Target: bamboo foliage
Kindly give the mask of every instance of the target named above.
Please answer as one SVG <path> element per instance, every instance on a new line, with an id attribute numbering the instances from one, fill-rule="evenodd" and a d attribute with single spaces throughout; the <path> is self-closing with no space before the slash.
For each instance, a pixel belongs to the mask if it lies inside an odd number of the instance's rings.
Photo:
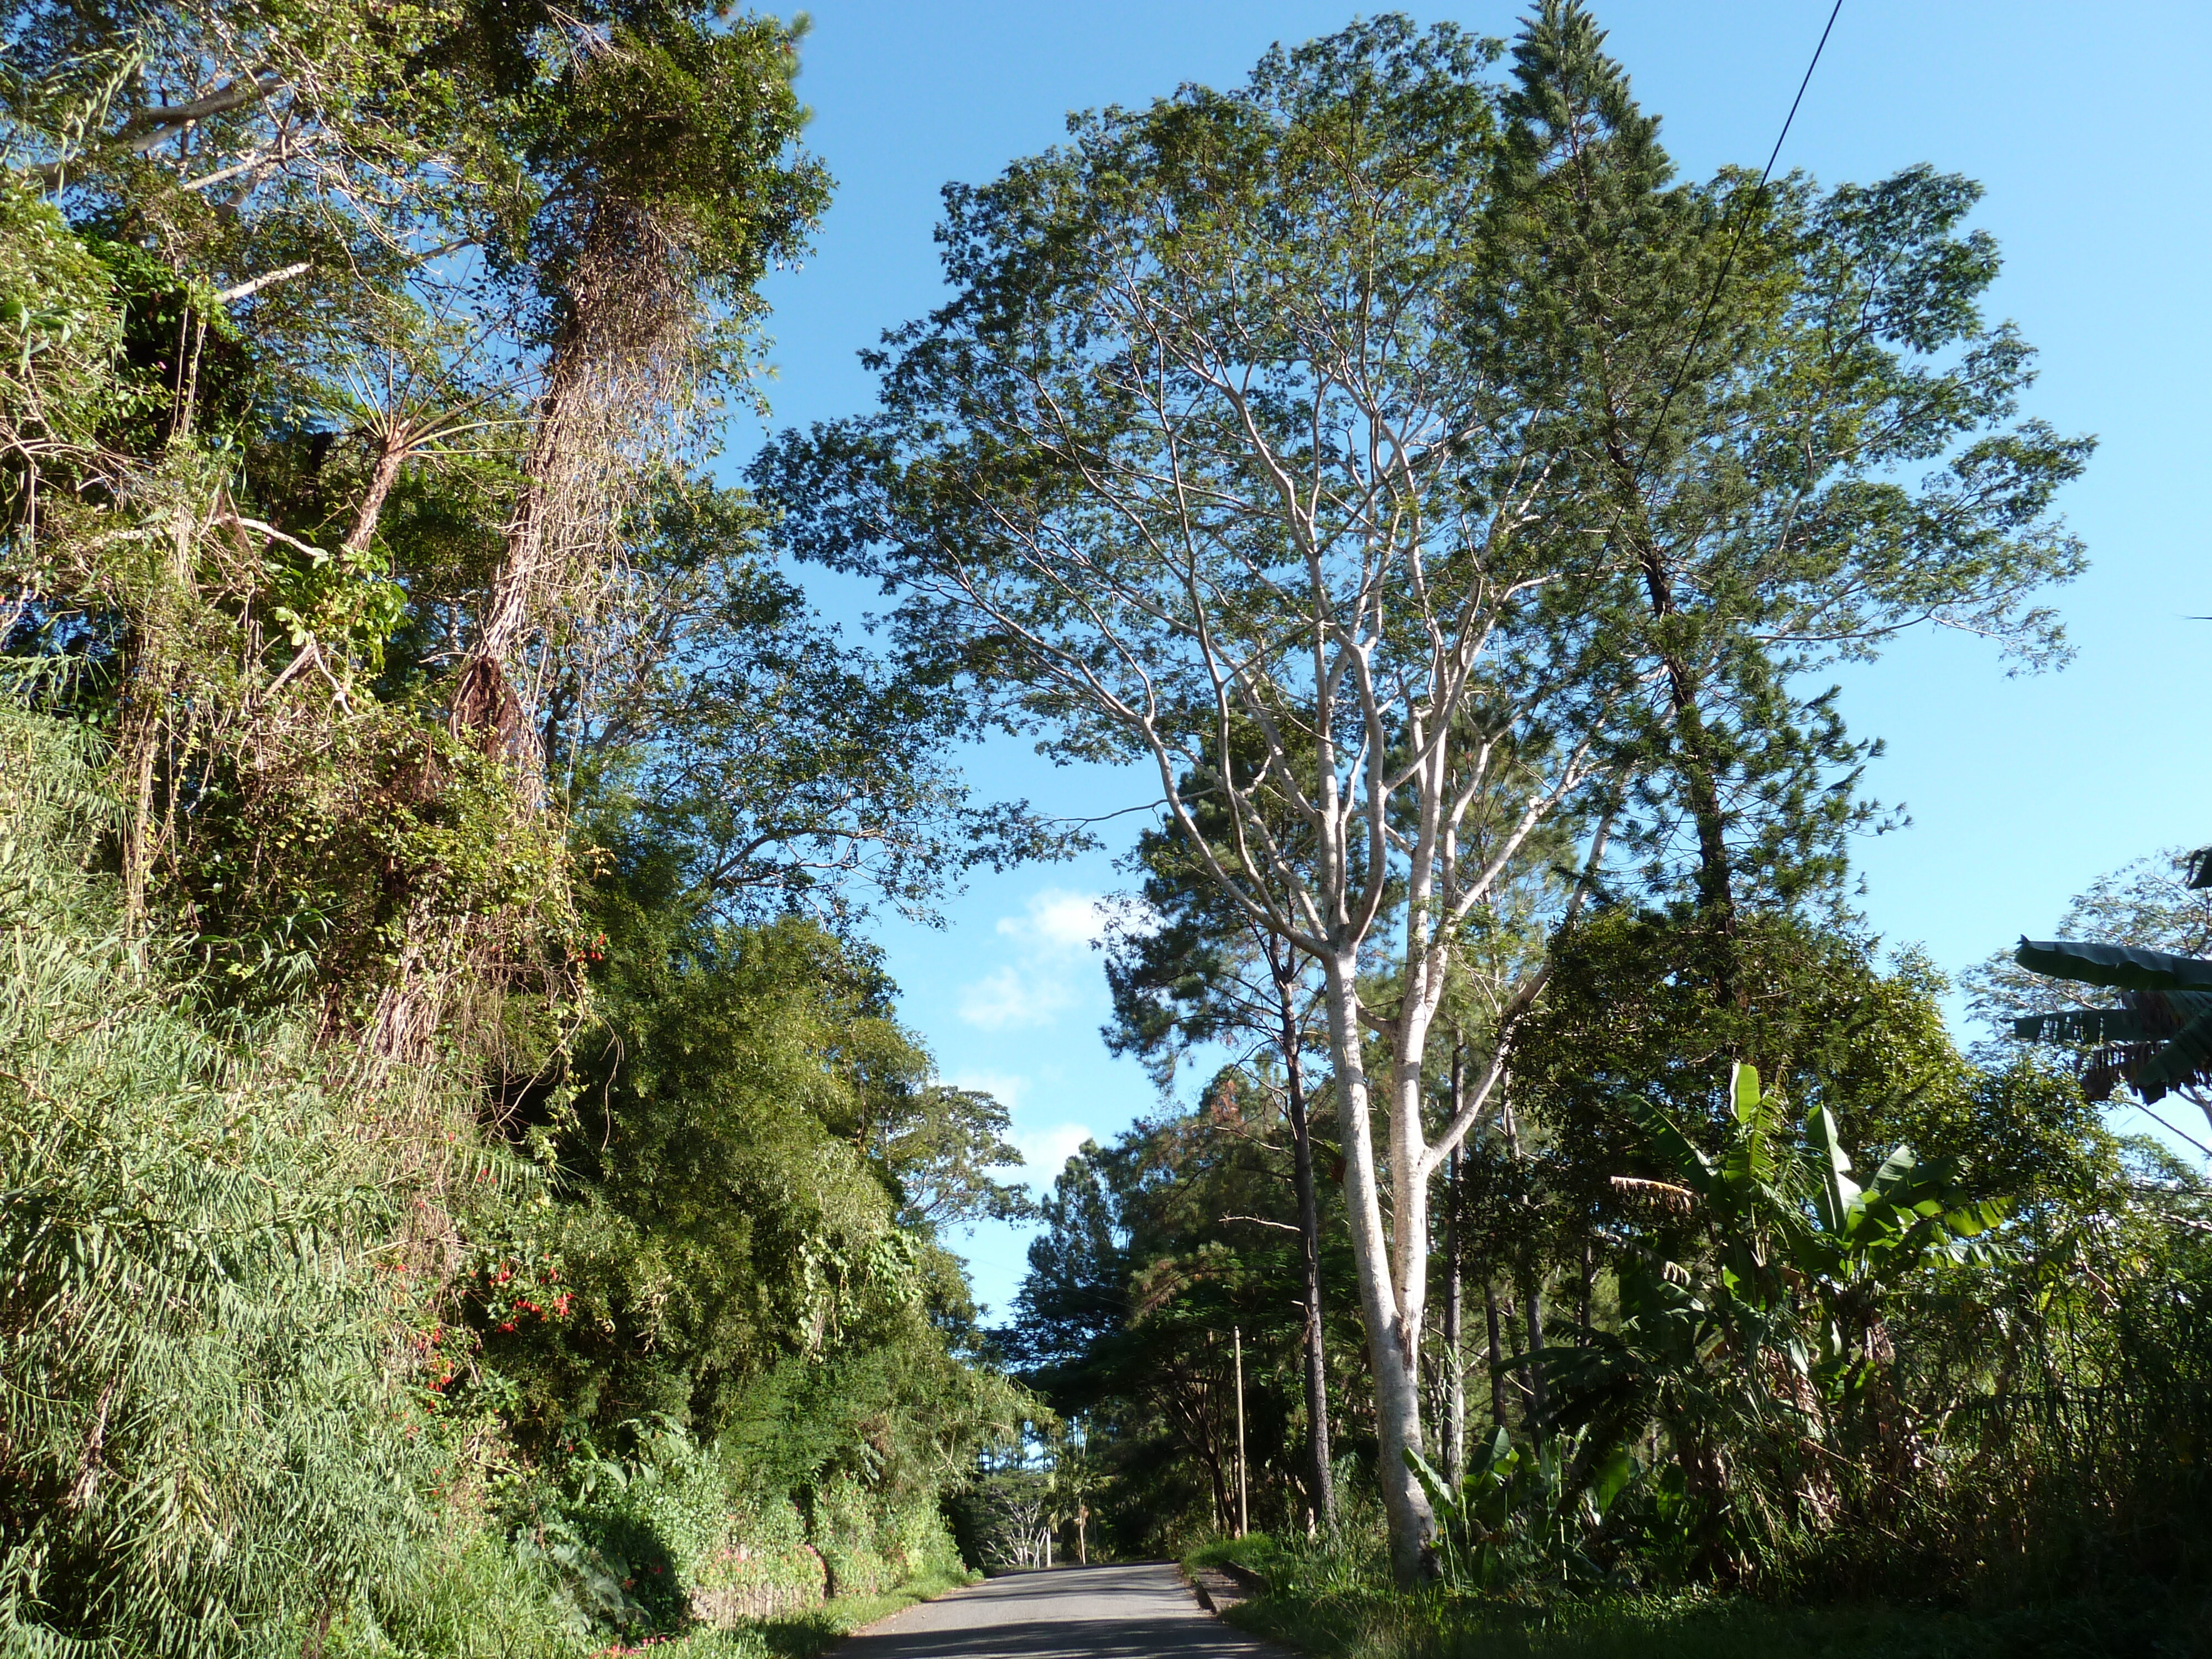
<path id="1" fill-rule="evenodd" d="M 398 1332 L 412 1301 L 391 1291 L 396 1194 L 332 1097 L 315 1084 L 307 1033 L 295 1025 L 211 1036 L 159 942 L 131 943 L 116 880 L 85 870 L 97 833 L 117 827 L 118 805 L 99 785 L 94 753 L 53 724 L 10 708 L 0 720 L 0 1258 L 9 1265 L 0 1291 L 0 1624 L 8 1642 L 70 1651 L 68 1638 L 119 1639 L 146 1653 L 199 1654 L 268 1646 L 303 1609 L 346 1607 L 423 1528 L 422 1462 L 433 1455 L 395 1387 Z"/>

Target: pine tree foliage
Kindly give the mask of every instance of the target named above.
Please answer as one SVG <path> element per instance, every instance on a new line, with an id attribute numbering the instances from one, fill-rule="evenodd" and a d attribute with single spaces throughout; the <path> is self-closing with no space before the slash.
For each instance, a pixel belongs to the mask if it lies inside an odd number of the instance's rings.
<path id="1" fill-rule="evenodd" d="M 1845 836 L 1875 816 L 1856 795 L 1865 748 L 1848 739 L 1833 697 L 1816 679 L 1839 659 L 1869 660 L 1901 629 L 1928 623 L 1995 640 L 2031 665 L 2063 658 L 2063 629 L 2037 590 L 2080 573 L 2085 551 L 2051 507 L 2094 448 L 2020 410 L 2036 374 L 2033 349 L 1982 307 L 2001 262 L 1994 238 L 1966 226 L 1980 187 L 1923 164 L 1875 182 L 1822 187 L 1799 173 L 1765 183 L 1735 167 L 1702 183 L 1681 181 L 1602 30 L 1580 0 L 1546 0 L 1515 40 L 1489 222 L 1500 270 L 1474 302 L 1485 361 L 1514 387 L 1547 453 L 1579 486 L 1561 490 L 1557 532 L 1601 539 L 1613 553 L 1619 642 L 1643 669 L 1622 831 L 1656 879 L 1723 917 L 1735 899 L 1793 902 L 1834 878 Z"/>

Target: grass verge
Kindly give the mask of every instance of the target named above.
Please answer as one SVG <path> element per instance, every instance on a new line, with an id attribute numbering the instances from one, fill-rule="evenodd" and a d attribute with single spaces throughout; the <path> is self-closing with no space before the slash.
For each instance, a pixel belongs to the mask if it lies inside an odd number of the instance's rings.
<path id="1" fill-rule="evenodd" d="M 1186 1557 L 1187 1566 L 1232 1561 L 1266 1576 L 1268 1589 L 1232 1607 L 1227 1619 L 1255 1633 L 1328 1659 L 2212 1659 L 2212 1599 L 2155 1586 L 2136 1598 L 2057 1601 L 2042 1606 L 1987 1611 L 1865 1605 L 1800 1607 L 1692 1594 L 1542 1600 L 1398 1592 L 1382 1584 L 1380 1563 L 1249 1539 L 1211 1545 Z"/>
<path id="2" fill-rule="evenodd" d="M 979 1575 L 964 1572 L 929 1575 L 907 1582 L 892 1591 L 877 1595 L 840 1596 L 815 1609 L 755 1626 L 764 1644 L 764 1651 L 781 1659 L 814 1659 L 849 1633 L 917 1603 L 930 1600 L 974 1581 Z"/>
<path id="3" fill-rule="evenodd" d="M 701 1628 L 672 1640 L 657 1640 L 648 1647 L 608 1649 L 608 1655 L 649 1654 L 652 1659 L 814 1659 L 852 1632 L 917 1603 L 932 1599 L 975 1581 L 981 1574 L 946 1571 L 923 1575 L 883 1594 L 837 1596 L 822 1606 L 802 1613 L 726 1629 Z"/>

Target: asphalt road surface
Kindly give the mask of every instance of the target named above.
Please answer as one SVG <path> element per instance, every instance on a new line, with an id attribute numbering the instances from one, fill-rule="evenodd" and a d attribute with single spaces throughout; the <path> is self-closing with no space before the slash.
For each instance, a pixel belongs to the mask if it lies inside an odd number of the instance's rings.
<path id="1" fill-rule="evenodd" d="M 1202 1610 L 1176 1567 L 1164 1564 L 1103 1565 L 1019 1573 L 991 1579 L 902 1612 L 848 1639 L 833 1650 L 833 1659 L 1281 1659 L 1282 1650 L 1262 1644 Z"/>

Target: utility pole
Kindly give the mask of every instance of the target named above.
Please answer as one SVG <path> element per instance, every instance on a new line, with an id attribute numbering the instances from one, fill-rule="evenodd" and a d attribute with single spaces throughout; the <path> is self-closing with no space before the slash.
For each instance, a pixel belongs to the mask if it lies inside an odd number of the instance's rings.
<path id="1" fill-rule="evenodd" d="M 1237 1417 L 1237 1452 L 1238 1489 L 1238 1537 L 1244 1537 L 1249 1531 L 1249 1511 L 1245 1435 L 1244 1395 L 1241 1360 L 1241 1328 L 1232 1326 Z"/>

